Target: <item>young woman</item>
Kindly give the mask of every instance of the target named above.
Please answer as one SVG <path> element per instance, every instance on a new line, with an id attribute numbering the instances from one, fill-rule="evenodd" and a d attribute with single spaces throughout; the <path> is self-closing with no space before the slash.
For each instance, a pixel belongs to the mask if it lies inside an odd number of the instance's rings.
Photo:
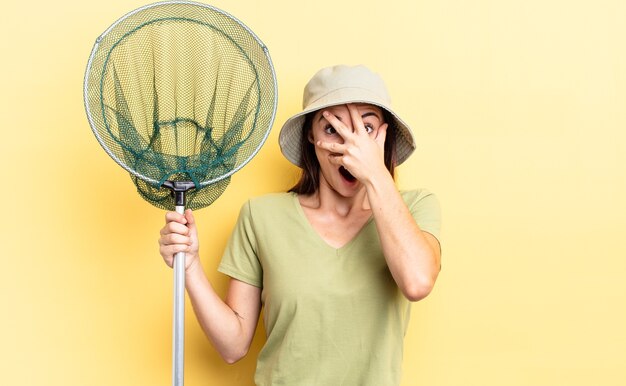
<path id="1" fill-rule="evenodd" d="M 281 150 L 288 160 L 303 169 L 301 179 L 289 192 L 253 198 L 244 205 L 218 270 L 231 277 L 225 301 L 218 296 L 207 279 L 200 262 L 196 223 L 190 210 L 183 215 L 169 211 L 159 240 L 161 255 L 170 267 L 176 252 L 186 251 L 186 286 L 197 317 L 204 331 L 224 359 L 230 364 L 245 356 L 252 340 L 262 305 L 267 340 L 259 356 L 255 378 L 256 385 L 398 385 L 400 381 L 404 337 L 410 313 L 410 302 L 422 299 L 431 292 L 440 269 L 440 214 L 437 198 L 425 190 L 398 192 L 393 179 L 394 168 L 413 152 L 415 145 L 410 129 L 390 108 L 389 97 L 382 79 L 364 66 L 336 66 L 320 70 L 308 83 L 304 92 L 304 110 L 286 121 L 279 135 Z"/>

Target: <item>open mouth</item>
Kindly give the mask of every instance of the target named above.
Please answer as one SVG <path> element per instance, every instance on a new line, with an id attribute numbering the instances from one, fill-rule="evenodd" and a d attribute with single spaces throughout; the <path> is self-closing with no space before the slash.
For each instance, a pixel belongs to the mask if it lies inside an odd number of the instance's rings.
<path id="1" fill-rule="evenodd" d="M 340 166 L 339 171 L 343 178 L 349 182 L 353 182 L 356 181 L 356 178 L 346 169 L 342 166 Z"/>

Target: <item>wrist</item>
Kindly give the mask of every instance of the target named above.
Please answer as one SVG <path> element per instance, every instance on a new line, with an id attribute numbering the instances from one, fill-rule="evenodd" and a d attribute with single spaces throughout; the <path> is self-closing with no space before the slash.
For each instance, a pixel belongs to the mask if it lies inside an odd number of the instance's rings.
<path id="1" fill-rule="evenodd" d="M 200 272 L 204 271 L 201 265 L 200 260 L 197 256 L 189 256 L 186 258 L 191 258 L 191 263 L 185 268 L 185 272 L 186 276 L 191 276 L 195 275 L 199 272 Z"/>
<path id="2" fill-rule="evenodd" d="M 385 191 L 388 186 L 392 186 L 395 191 L 395 183 L 391 175 L 384 165 L 379 169 L 372 173 L 369 173 L 363 183 L 369 193 L 374 193 L 378 191 Z"/>

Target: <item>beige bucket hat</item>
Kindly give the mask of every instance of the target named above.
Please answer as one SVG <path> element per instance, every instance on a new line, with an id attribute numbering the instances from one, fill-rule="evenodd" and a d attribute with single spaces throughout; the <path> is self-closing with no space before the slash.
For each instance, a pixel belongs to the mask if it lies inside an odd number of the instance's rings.
<path id="1" fill-rule="evenodd" d="M 322 69 L 315 74 L 307 84 L 304 90 L 303 101 L 303 111 L 293 116 L 286 121 L 279 134 L 279 145 L 284 156 L 295 165 L 301 167 L 301 154 L 300 146 L 302 130 L 306 114 L 331 106 L 352 103 L 366 103 L 378 106 L 390 113 L 394 121 L 396 129 L 396 149 L 398 165 L 405 161 L 416 148 L 415 142 L 410 128 L 391 108 L 391 101 L 386 87 L 381 77 L 362 65 L 352 66 L 339 65 Z"/>

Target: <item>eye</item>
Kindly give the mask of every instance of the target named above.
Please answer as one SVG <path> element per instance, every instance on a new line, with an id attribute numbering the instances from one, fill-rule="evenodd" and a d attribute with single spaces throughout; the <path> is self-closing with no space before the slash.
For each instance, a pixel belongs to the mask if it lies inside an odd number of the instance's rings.
<path id="1" fill-rule="evenodd" d="M 327 134 L 332 135 L 336 133 L 336 130 L 332 125 L 328 125 L 328 126 L 324 128 L 324 132 Z"/>
<path id="2" fill-rule="evenodd" d="M 370 124 L 365 124 L 364 126 L 368 134 L 372 133 L 374 131 L 374 127 Z"/>

